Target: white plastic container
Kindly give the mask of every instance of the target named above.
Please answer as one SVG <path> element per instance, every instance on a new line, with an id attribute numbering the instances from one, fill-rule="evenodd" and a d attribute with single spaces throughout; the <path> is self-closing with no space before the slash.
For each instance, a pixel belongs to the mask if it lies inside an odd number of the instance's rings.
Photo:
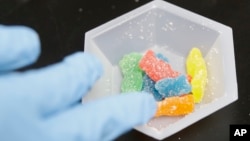
<path id="1" fill-rule="evenodd" d="M 185 116 L 175 117 L 163 117 L 152 119 L 148 124 L 137 127 L 135 129 L 152 137 L 161 140 L 175 133 L 222 108 L 236 100 L 238 97 L 235 66 L 233 40 L 231 28 L 209 19 L 186 10 L 161 0 L 155 0 L 113 20 L 87 32 L 85 38 L 85 50 L 94 54 L 99 57 L 104 66 L 104 74 L 89 93 L 82 101 L 87 101 L 110 95 L 115 95 L 120 93 L 120 87 L 122 76 L 118 64 L 119 60 L 126 54 L 133 52 L 144 52 L 149 49 L 165 54 L 169 59 L 170 63 L 175 70 L 185 73 L 185 63 L 188 52 L 194 47 L 200 48 L 206 60 L 208 71 L 208 81 L 203 100 L 200 104 L 196 104 L 196 108 L 194 112 Z"/>

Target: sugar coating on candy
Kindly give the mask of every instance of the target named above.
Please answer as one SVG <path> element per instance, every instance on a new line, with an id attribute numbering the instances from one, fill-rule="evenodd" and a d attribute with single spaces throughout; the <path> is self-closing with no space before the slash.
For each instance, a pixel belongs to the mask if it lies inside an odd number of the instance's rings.
<path id="1" fill-rule="evenodd" d="M 179 74 L 179 72 L 173 70 L 170 65 L 169 63 L 165 62 L 162 60 L 157 58 L 152 50 L 148 50 L 144 56 L 142 58 L 139 63 L 140 68 L 153 80 L 156 82 L 157 81 L 164 78 L 173 78 L 178 76 Z"/>
<path id="2" fill-rule="evenodd" d="M 203 97 L 207 80 L 207 70 L 205 61 L 203 58 L 201 51 L 197 48 L 193 48 L 190 52 L 187 58 L 186 63 L 186 67 L 188 75 L 190 75 L 192 79 L 191 78 L 192 94 L 194 95 L 195 103 L 200 103 Z"/>
<path id="3" fill-rule="evenodd" d="M 158 92 L 155 87 L 155 81 L 153 81 L 146 73 L 143 78 L 143 85 L 142 90 L 149 93 L 153 94 L 153 95 L 155 99 L 155 100 L 160 101 L 164 99 L 165 97 Z M 167 57 L 160 53 L 157 53 L 155 54 L 157 58 L 164 61 L 165 62 L 169 62 L 169 59 Z"/>
<path id="4" fill-rule="evenodd" d="M 135 92 L 140 91 L 142 90 L 143 78 L 143 77 L 142 73 L 137 71 L 138 72 L 134 71 L 136 72 L 131 73 L 131 75 L 124 75 L 122 82 L 121 89 L 121 90 L 123 93 L 128 92 Z"/>
<path id="5" fill-rule="evenodd" d="M 199 103 L 202 99 L 204 92 L 207 79 L 207 71 L 206 67 L 205 62 L 199 49 L 194 47 L 190 52 L 187 58 L 186 63 L 187 74 L 182 74 L 172 69 L 172 68 L 167 57 L 162 54 L 158 53 L 154 53 L 152 50 L 148 50 L 143 56 L 138 53 L 132 53 L 125 55 L 119 63 L 123 76 L 121 88 L 121 92 L 127 92 L 144 91 L 153 94 L 153 95 L 157 102 L 158 107 L 155 115 L 156 117 L 163 116 L 179 116 L 188 114 L 194 111 L 195 103 Z"/>
<path id="6" fill-rule="evenodd" d="M 188 79 L 185 75 L 181 75 L 175 78 L 165 78 L 160 80 L 156 82 L 155 87 L 155 88 L 159 93 L 165 97 L 178 96 L 183 94 L 187 94 L 191 92 L 191 86 L 189 82 L 188 83 Z"/>
<path id="7" fill-rule="evenodd" d="M 164 97 L 155 89 L 155 82 L 151 79 L 150 79 L 148 75 L 145 74 L 143 77 L 143 82 L 142 91 L 143 91 L 153 94 L 153 95 L 155 99 L 155 100 L 159 101 L 163 100 Z"/>
<path id="8" fill-rule="evenodd" d="M 120 60 L 119 65 L 121 69 L 123 76 L 123 78 L 121 86 L 121 91 L 124 92 L 132 92 L 141 91 L 142 87 L 143 80 L 143 71 L 139 68 L 138 64 L 142 56 L 141 54 L 135 53 L 131 53 L 126 55 L 121 59 L 123 60 Z"/>
<path id="9" fill-rule="evenodd" d="M 141 60 L 142 56 L 141 54 L 137 53 L 133 53 L 135 52 L 122 56 L 124 57 L 119 61 L 119 65 L 123 74 L 130 74 L 134 72 L 135 71 L 139 71 L 143 72 L 142 71 L 139 66 L 138 63 Z"/>
<path id="10" fill-rule="evenodd" d="M 178 96 L 166 98 L 163 100 L 159 102 L 157 102 L 157 111 L 155 115 L 155 117 L 164 116 L 179 116 L 188 114 L 194 111 L 195 104 L 194 103 L 194 98 L 192 94 L 186 94 L 188 95 Z"/>

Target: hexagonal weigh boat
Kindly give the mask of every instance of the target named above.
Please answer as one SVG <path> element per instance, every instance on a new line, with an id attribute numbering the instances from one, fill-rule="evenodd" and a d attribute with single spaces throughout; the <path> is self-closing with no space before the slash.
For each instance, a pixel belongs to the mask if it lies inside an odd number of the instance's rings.
<path id="1" fill-rule="evenodd" d="M 238 99 L 235 65 L 232 31 L 230 27 L 224 25 L 171 4 L 160 0 L 155 0 L 113 20 L 87 32 L 85 38 L 85 51 L 95 54 L 102 62 L 104 66 L 104 74 L 101 78 L 95 85 L 86 97 L 82 101 L 87 101 L 106 96 L 119 94 L 122 77 L 118 64 L 119 60 L 126 54 L 133 52 L 143 53 L 149 49 L 162 53 L 168 57 L 175 70 L 185 73 L 185 61 L 189 51 L 194 47 L 197 47 L 201 50 L 207 64 L 208 74 L 208 80 L 203 100 L 200 104 L 197 104 L 194 112 L 185 116 L 175 117 L 161 117 L 152 119 L 148 124 L 137 127 L 135 129 L 157 139 L 163 139 L 175 133 L 222 108 Z"/>

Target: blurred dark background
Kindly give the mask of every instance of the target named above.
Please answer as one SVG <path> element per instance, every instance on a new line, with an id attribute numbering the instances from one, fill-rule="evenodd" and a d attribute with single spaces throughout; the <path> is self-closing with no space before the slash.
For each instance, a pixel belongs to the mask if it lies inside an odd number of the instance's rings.
<path id="1" fill-rule="evenodd" d="M 25 25 L 31 27 L 37 31 L 41 39 L 42 47 L 42 53 L 38 61 L 34 64 L 22 69 L 23 70 L 34 68 L 39 68 L 59 61 L 67 55 L 77 51 L 82 51 L 84 48 L 84 34 L 85 32 L 134 9 L 150 1 L 151 0 L 63 0 L 0 0 L 0 23 L 7 25 Z M 233 28 L 235 52 L 239 96 L 239 100 L 220 110 L 196 123 L 164 140 L 167 141 L 198 141 L 202 140 L 229 141 L 229 124 L 250 124 L 250 65 L 250 47 L 249 43 L 250 39 L 250 0 L 166 0 L 169 2 L 176 5 L 229 26 Z M 133 130 L 115 139 L 118 141 L 135 141 L 139 140 L 148 141 L 155 140 L 139 132 Z"/>

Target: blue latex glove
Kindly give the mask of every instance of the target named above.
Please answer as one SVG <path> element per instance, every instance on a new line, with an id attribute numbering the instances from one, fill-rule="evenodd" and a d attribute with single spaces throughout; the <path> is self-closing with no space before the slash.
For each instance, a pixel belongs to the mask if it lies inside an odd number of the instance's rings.
<path id="1" fill-rule="evenodd" d="M 115 138 L 135 126 L 145 123 L 154 115 L 156 108 L 156 104 L 154 99 L 151 95 L 138 93 L 120 95 L 113 97 L 109 97 L 88 103 L 80 104 L 79 101 L 101 75 L 102 71 L 101 65 L 96 58 L 89 54 L 81 52 L 73 54 L 67 57 L 61 62 L 57 64 L 51 65 L 41 69 L 22 72 L 16 72 L 13 70 L 34 62 L 38 58 L 40 51 L 40 45 L 38 35 L 32 30 L 26 27 L 17 26 L 9 27 L 0 25 L 0 141 L 88 141 L 111 140 Z"/>

